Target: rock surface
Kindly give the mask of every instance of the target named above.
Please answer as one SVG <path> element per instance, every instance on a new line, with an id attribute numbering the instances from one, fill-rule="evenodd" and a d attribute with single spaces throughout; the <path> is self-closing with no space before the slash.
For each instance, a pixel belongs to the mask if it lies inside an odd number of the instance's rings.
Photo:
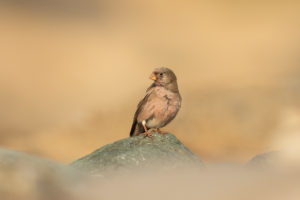
<path id="1" fill-rule="evenodd" d="M 81 186 L 81 183 L 88 179 L 78 171 L 68 166 L 49 160 L 35 156 L 32 156 L 28 154 L 16 151 L 0 148 L 0 195 L 1 199 L 28 199 L 32 200 L 39 199 L 61 199 L 66 200 L 70 199 L 79 199 L 80 195 L 76 193 Z M 74 195 L 79 197 L 78 198 L 74 198 Z"/>
<path id="2" fill-rule="evenodd" d="M 142 135 L 120 140 L 111 144 L 106 145 L 83 157 L 70 164 L 72 166 L 78 169 L 86 171 L 92 175 L 105 176 L 111 172 L 115 174 L 118 171 L 128 171 L 142 169 L 146 167 L 157 168 L 161 170 L 173 168 L 179 168 L 187 165 L 198 166 L 204 166 L 200 159 L 185 146 L 173 135 L 169 133 L 164 136 L 157 133 L 153 133 L 153 140 L 150 138 L 146 138 Z"/>

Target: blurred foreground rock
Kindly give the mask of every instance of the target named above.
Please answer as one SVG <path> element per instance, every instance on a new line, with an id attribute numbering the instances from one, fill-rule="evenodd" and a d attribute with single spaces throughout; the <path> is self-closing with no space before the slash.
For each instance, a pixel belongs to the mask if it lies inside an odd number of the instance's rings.
<path id="1" fill-rule="evenodd" d="M 71 163 L 72 166 L 78 169 L 86 171 L 90 174 L 100 176 L 104 176 L 118 173 L 118 171 L 125 172 L 123 171 L 141 170 L 145 168 L 152 168 L 162 170 L 177 169 L 186 166 L 192 166 L 201 167 L 203 164 L 200 159 L 185 146 L 173 135 L 169 133 L 164 136 L 157 133 L 153 133 L 153 140 L 150 138 L 146 138 L 142 135 L 124 139 L 115 142 L 104 146 L 89 154 Z"/>
<path id="2" fill-rule="evenodd" d="M 107 178 L 93 178 L 82 174 L 75 169 L 58 163 L 34 156 L 19 152 L 0 148 L 0 199 L 7 200 L 91 200 L 107 199 L 112 200 L 153 200 L 170 199 L 174 200 L 191 199 L 239 200 L 268 199 L 276 200 L 299 199 L 300 172 L 298 168 L 284 167 L 279 170 L 256 168 L 259 170 L 250 170 L 244 166 L 226 165 L 211 165 L 204 170 L 199 170 L 199 166 L 203 166 L 201 161 L 171 134 L 164 136 L 155 134 L 153 141 L 142 136 L 124 139 L 103 147 L 88 155 L 74 162 L 73 166 L 93 174 L 100 175 L 110 170 L 115 173 L 122 172 L 129 170 L 133 173 L 125 173 L 126 176 L 118 176 Z M 273 154 L 262 154 L 253 159 L 254 163 L 264 163 L 272 158 Z M 143 170 L 150 166 L 161 169 L 167 169 L 167 173 L 160 170 Z M 139 174 L 131 169 L 143 169 Z"/>
<path id="3" fill-rule="evenodd" d="M 76 193 L 86 178 L 86 177 L 76 170 L 70 167 L 45 159 L 36 156 L 32 156 L 21 152 L 0 148 L 0 199 L 7 200 L 14 199 L 28 199 L 32 200 L 39 199 L 54 199 L 58 200 L 79 199 L 80 195 Z"/>
<path id="4" fill-rule="evenodd" d="M 265 168 L 273 168 L 281 164 L 282 166 L 283 159 L 282 161 L 281 155 L 279 151 L 270 151 L 272 152 L 268 152 L 260 154 L 259 154 L 254 157 L 246 164 L 248 167 Z"/>

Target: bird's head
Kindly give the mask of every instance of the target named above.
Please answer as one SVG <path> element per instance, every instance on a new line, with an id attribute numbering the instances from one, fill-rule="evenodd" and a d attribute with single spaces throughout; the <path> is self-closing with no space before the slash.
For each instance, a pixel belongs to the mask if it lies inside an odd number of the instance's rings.
<path id="1" fill-rule="evenodd" d="M 156 68 L 152 73 L 149 78 L 153 80 L 154 80 L 155 83 L 159 85 L 165 86 L 171 83 L 176 82 L 177 79 L 176 76 L 173 71 L 167 68 L 163 67 L 159 68 Z"/>

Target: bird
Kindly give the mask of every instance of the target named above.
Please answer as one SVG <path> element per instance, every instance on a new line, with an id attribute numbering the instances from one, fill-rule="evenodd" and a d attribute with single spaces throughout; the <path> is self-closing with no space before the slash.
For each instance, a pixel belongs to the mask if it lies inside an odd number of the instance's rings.
<path id="1" fill-rule="evenodd" d="M 156 132 L 163 134 L 160 128 L 164 127 L 174 119 L 180 109 L 182 99 L 178 89 L 177 78 L 175 74 L 171 69 L 164 67 L 154 69 L 149 78 L 154 81 L 146 91 L 146 94 L 142 100 L 138 104 L 137 109 L 134 115 L 133 121 L 130 132 L 130 137 L 135 136 L 142 134 L 146 137 L 152 138 L 152 135 L 150 129 L 156 129 Z"/>

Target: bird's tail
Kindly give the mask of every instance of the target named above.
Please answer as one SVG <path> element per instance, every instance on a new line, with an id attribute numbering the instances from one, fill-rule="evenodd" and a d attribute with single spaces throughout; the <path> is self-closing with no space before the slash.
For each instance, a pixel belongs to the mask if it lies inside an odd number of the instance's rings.
<path id="1" fill-rule="evenodd" d="M 137 120 L 134 120 L 130 131 L 130 137 L 138 135 L 141 133 L 143 133 L 143 129 L 144 130 L 142 125 L 137 122 Z"/>
<path id="2" fill-rule="evenodd" d="M 136 118 L 133 122 L 130 133 L 130 137 L 134 136 L 135 129 L 136 129 L 137 122 Z"/>

